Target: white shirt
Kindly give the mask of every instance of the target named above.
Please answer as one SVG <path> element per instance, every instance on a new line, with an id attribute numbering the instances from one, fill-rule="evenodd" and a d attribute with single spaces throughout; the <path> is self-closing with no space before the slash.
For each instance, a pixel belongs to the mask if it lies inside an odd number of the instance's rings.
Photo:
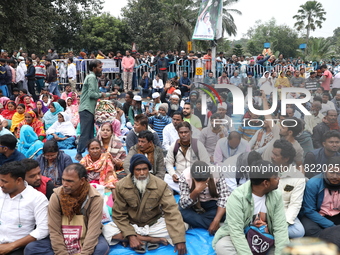
<path id="1" fill-rule="evenodd" d="M 334 103 L 330 101 L 327 101 L 326 105 L 325 103 L 322 103 L 322 107 L 321 112 L 323 115 L 326 115 L 328 110 L 336 110 L 335 107 Z"/>
<path id="2" fill-rule="evenodd" d="M 306 180 L 301 172 L 292 165 L 290 165 L 284 172 L 280 173 L 280 179 L 278 189 L 282 192 L 282 196 L 284 204 L 286 217 L 286 221 L 290 224 L 294 224 L 294 221 L 299 213 L 302 205 L 303 198 L 306 182 Z"/>
<path id="3" fill-rule="evenodd" d="M 169 123 L 171 124 L 166 125 L 163 130 L 163 141 L 162 145 L 163 149 L 168 150 L 171 144 L 173 144 L 179 137 L 178 133 L 173 124 L 174 123 Z M 192 130 L 192 138 L 199 139 L 201 131 L 193 126 L 191 126 Z"/>
<path id="4" fill-rule="evenodd" d="M 154 79 L 153 82 L 153 88 L 156 89 L 162 89 L 164 87 L 163 80 L 161 79 L 158 80 L 158 83 L 156 79 Z"/>
<path id="5" fill-rule="evenodd" d="M 163 149 L 168 150 L 171 144 L 175 142 L 178 138 L 179 139 L 178 133 L 173 124 L 174 123 L 169 123 L 171 124 L 166 125 L 163 130 L 163 141 L 162 145 Z"/>
<path id="6" fill-rule="evenodd" d="M 70 78 L 75 79 L 76 77 L 76 66 L 72 63 L 70 64 L 69 64 L 67 68 L 68 78 Z"/>
<path id="7" fill-rule="evenodd" d="M 16 82 L 22 81 L 25 79 L 24 68 L 23 70 L 22 65 L 20 65 L 21 63 L 17 66 L 16 71 Z"/>
<path id="8" fill-rule="evenodd" d="M 332 83 L 332 88 L 340 88 L 340 72 L 338 73 L 334 76 L 333 85 Z"/>
<path id="9" fill-rule="evenodd" d="M 254 194 L 252 194 L 252 196 L 254 200 L 254 214 L 252 215 L 255 215 L 261 212 L 263 213 L 267 213 L 266 202 L 266 195 L 264 195 L 261 197 L 258 196 Z"/>
<path id="10" fill-rule="evenodd" d="M 12 198 L 7 194 L 3 193 L 2 189 L 0 189 L 0 244 L 13 242 L 22 238 L 28 235 L 30 235 L 38 240 L 40 240 L 48 236 L 48 220 L 47 216 L 48 200 L 44 194 L 36 190 L 25 182 L 26 188 L 19 194 Z"/>

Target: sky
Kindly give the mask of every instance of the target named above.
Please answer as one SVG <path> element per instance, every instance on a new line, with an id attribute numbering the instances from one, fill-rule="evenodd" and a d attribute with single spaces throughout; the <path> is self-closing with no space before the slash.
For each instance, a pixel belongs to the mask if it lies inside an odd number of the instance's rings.
<path id="1" fill-rule="evenodd" d="M 267 21 L 274 17 L 279 25 L 285 24 L 291 27 L 294 26 L 295 21 L 292 17 L 297 14 L 300 5 L 304 4 L 307 0 L 288 0 L 284 1 L 272 0 L 239 0 L 239 2 L 231 6 L 230 9 L 237 9 L 242 12 L 242 15 L 233 14 L 238 33 L 237 33 L 236 37 L 227 38 L 231 40 L 242 38 L 249 28 L 253 26 L 257 20 Z M 333 30 L 340 26 L 340 20 L 339 16 L 340 4 L 340 0 L 320 0 L 326 13 L 326 20 L 323 24 L 321 29 L 317 29 L 311 33 L 311 36 L 316 37 L 328 37 L 333 35 Z M 113 16 L 117 17 L 121 15 L 121 8 L 127 5 L 128 0 L 105 0 L 103 11 L 111 13 Z"/>

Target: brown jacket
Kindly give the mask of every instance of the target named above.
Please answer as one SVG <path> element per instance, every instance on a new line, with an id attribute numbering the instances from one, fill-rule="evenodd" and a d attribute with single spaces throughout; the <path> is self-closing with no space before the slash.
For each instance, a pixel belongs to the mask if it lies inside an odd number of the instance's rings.
<path id="1" fill-rule="evenodd" d="M 116 184 L 115 195 L 115 202 L 113 207 L 112 216 L 114 222 L 121 231 L 124 237 L 137 234 L 134 229 L 130 224 L 136 224 L 141 227 L 148 225 L 152 225 L 157 222 L 158 219 L 163 216 L 165 219 L 167 229 L 174 244 L 185 242 L 185 226 L 181 215 L 172 193 L 165 182 L 159 178 L 150 174 L 150 179 L 143 197 L 140 198 L 139 192 L 132 181 L 131 174 L 121 180 Z"/>
<path id="2" fill-rule="evenodd" d="M 98 238 L 101 233 L 102 224 L 101 222 L 102 218 L 103 200 L 101 196 L 95 188 L 91 186 L 89 191 L 88 198 L 82 210 L 84 213 L 85 224 L 87 228 L 87 232 L 81 252 L 82 255 L 93 254 L 95 247 L 98 242 Z M 62 232 L 61 227 L 62 217 L 62 213 L 59 201 L 59 197 L 62 187 L 54 189 L 54 194 L 51 196 L 48 208 L 48 225 L 50 233 L 50 237 L 51 243 L 53 250 L 56 255 L 69 255 L 66 249 Z"/>

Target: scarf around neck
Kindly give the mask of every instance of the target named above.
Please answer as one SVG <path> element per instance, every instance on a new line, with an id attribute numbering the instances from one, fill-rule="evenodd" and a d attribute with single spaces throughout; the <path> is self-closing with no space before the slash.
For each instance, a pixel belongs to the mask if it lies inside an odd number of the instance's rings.
<path id="1" fill-rule="evenodd" d="M 64 215 L 71 221 L 75 215 L 80 215 L 81 213 L 81 209 L 82 205 L 86 199 L 89 192 L 90 186 L 89 182 L 85 182 L 77 192 L 72 196 L 68 194 L 65 193 L 63 188 L 61 189 L 60 196 L 60 204 L 62 212 L 63 216 Z"/>

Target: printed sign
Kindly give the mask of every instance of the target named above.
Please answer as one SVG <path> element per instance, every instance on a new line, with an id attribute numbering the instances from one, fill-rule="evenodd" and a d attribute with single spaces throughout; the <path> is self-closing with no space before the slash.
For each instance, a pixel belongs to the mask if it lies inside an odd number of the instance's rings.
<path id="1" fill-rule="evenodd" d="M 305 88 L 309 90 L 317 90 L 318 84 L 318 82 L 316 81 L 312 81 L 314 82 L 306 82 L 305 84 Z"/>
<path id="2" fill-rule="evenodd" d="M 110 59 L 102 59 L 101 61 L 103 64 L 102 73 L 119 73 L 119 67 L 116 67 L 115 61 Z"/>
<path id="3" fill-rule="evenodd" d="M 80 254 L 81 252 L 81 246 L 80 241 L 82 229 L 82 226 L 62 225 L 62 230 L 64 238 L 64 241 L 69 255 L 77 254 Z"/>
<path id="4" fill-rule="evenodd" d="M 202 0 L 197 20 L 192 39 L 199 40 L 214 40 L 214 38 L 219 39 L 222 35 L 222 12 L 223 0 Z"/>
<path id="5" fill-rule="evenodd" d="M 199 75 L 203 75 L 203 68 L 201 67 L 197 67 L 196 70 L 196 75 L 201 76 Z"/>

